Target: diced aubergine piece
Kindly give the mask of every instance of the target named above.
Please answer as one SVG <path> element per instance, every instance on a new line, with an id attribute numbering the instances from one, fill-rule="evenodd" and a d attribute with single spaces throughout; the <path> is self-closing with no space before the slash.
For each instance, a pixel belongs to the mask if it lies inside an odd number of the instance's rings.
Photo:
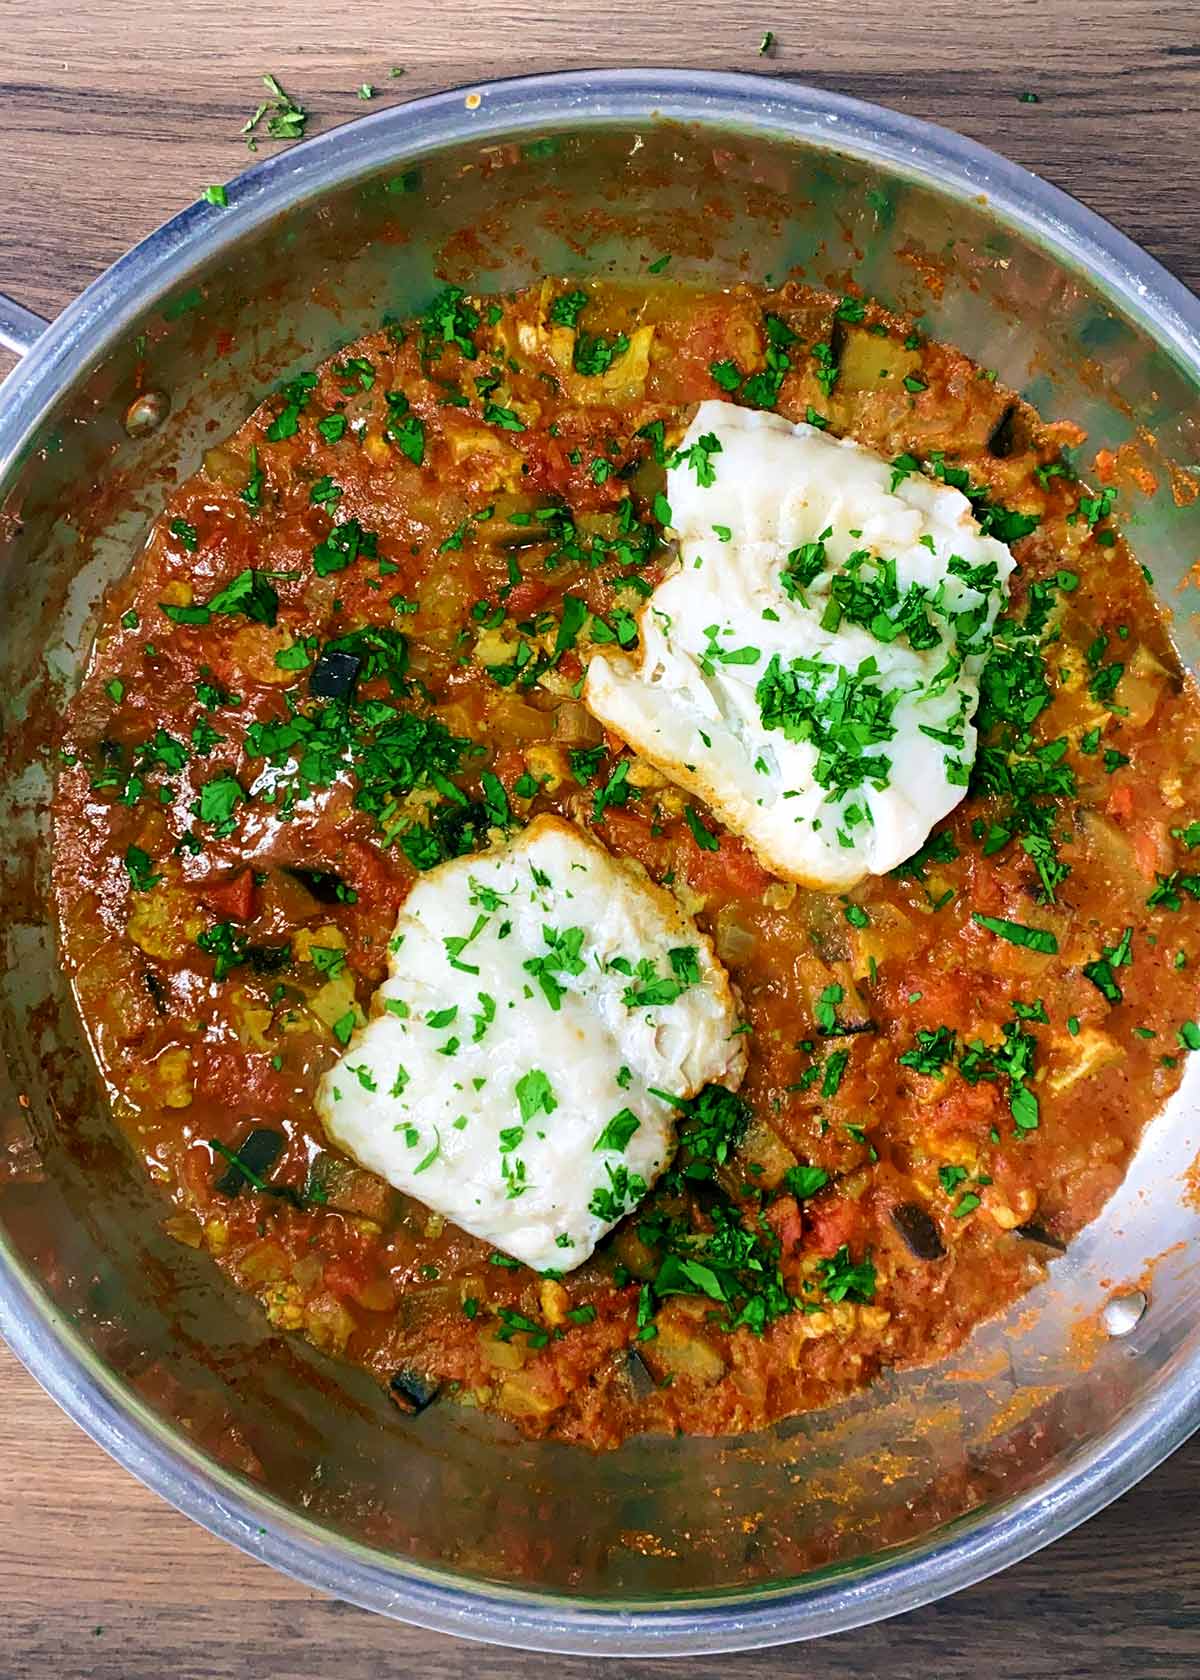
<path id="1" fill-rule="evenodd" d="M 1067 1246 L 1065 1242 L 1051 1234 L 1041 1225 L 1035 1222 L 1027 1222 L 1015 1228 L 1016 1234 L 1023 1239 L 1060 1252 L 1065 1252 Z"/>
<path id="2" fill-rule="evenodd" d="M 389 1394 L 393 1401 L 408 1415 L 417 1415 L 424 1411 L 436 1398 L 441 1389 L 439 1383 L 407 1368 L 396 1373 L 389 1382 Z"/>
<path id="3" fill-rule="evenodd" d="M 645 1399 L 656 1390 L 657 1386 L 653 1376 L 641 1355 L 636 1349 L 628 1349 L 626 1357 L 626 1375 L 635 1398 L 640 1401 Z"/>
<path id="4" fill-rule="evenodd" d="M 339 1156 L 323 1151 L 310 1163 L 306 1195 L 308 1200 L 320 1203 L 338 1212 L 348 1213 L 383 1224 L 387 1221 L 394 1207 L 395 1192 L 386 1181 Z"/>
<path id="5" fill-rule="evenodd" d="M 935 1223 L 927 1211 L 916 1203 L 896 1205 L 891 1211 L 892 1223 L 913 1256 L 926 1262 L 943 1258 L 946 1251 Z"/>
<path id="6" fill-rule="evenodd" d="M 1014 452 L 1016 447 L 1015 426 L 1017 410 L 1015 405 L 1009 405 L 990 433 L 987 442 L 988 450 L 993 457 L 1003 459 L 1010 457 Z"/>
<path id="7" fill-rule="evenodd" d="M 326 649 L 318 658 L 309 676 L 309 691 L 311 695 L 322 698 L 347 699 L 353 693 L 362 663 L 360 658 L 350 653 Z"/>
<path id="8" fill-rule="evenodd" d="M 263 1180 L 278 1159 L 284 1147 L 285 1139 L 280 1132 L 267 1128 L 253 1128 L 235 1152 L 236 1160 L 230 1161 L 222 1176 L 215 1181 L 214 1188 L 223 1195 L 235 1197 L 246 1187 L 254 1188 L 253 1179 Z"/>
<path id="9" fill-rule="evenodd" d="M 334 904 L 348 902 L 347 889 L 341 877 L 333 871 L 309 868 L 297 865 L 285 866 L 285 872 L 306 889 L 321 904 Z"/>
<path id="10" fill-rule="evenodd" d="M 291 959 L 291 947 L 289 942 L 281 945 L 266 945 L 256 944 L 247 946 L 247 957 L 254 972 L 263 975 L 276 973 L 288 965 Z"/>

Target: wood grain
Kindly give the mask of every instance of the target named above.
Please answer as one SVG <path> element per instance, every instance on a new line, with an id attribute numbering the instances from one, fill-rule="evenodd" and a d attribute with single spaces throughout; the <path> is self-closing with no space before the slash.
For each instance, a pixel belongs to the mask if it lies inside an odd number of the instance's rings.
<path id="1" fill-rule="evenodd" d="M 258 101 L 261 72 L 271 69 L 312 112 L 311 133 L 392 101 L 479 79 L 541 70 L 638 64 L 769 71 L 893 106 L 958 129 L 1045 175 L 1110 217 L 1190 284 L 1200 285 L 1197 153 L 1200 141 L 1200 11 L 1188 0 L 946 0 L 935 9 L 895 0 L 763 0 L 751 10 L 700 0 L 554 0 L 477 0 L 456 9 L 345 0 L 335 8 L 309 0 L 258 8 L 223 0 L 0 1 L 0 287 L 49 316 L 135 241 L 213 182 L 228 179 L 249 161 L 237 130 Z M 83 1437 L 0 1348 L 0 1678 L 75 1680 L 285 1680 L 335 1671 L 340 1680 L 420 1672 L 431 1680 L 532 1676 L 584 1680 L 595 1664 L 474 1648 L 389 1623 L 314 1594 L 221 1545 L 152 1496 Z M 1194 1516 L 1200 1441 L 1092 1523 L 1005 1576 L 897 1622 L 792 1651 L 622 1667 L 634 1680 L 802 1675 L 808 1680 L 1146 1680 L 1193 1680 L 1200 1671 L 1200 1545 Z M 766 28 L 778 36 L 773 59 L 757 57 Z M 355 97 L 364 80 L 380 91 L 370 104 Z"/>
<path id="2" fill-rule="evenodd" d="M 430 1680 L 592 1680 L 595 1663 L 475 1647 L 391 1623 L 311 1592 L 215 1540 L 147 1491 L 85 1438 L 0 1346 L 0 1672 L 6 1680 L 75 1680 L 302 1680 L 331 1671 L 341 1680 L 418 1673 Z M 1039 1556 L 987 1583 L 895 1622 L 847 1634 L 793 1651 L 621 1665 L 626 1680 L 776 1680 L 796 1672 L 811 1680 L 1143 1680 L 1194 1680 L 1200 1666 L 1200 1537 L 1194 1520 L 1200 1439 L 1117 1505 Z"/>

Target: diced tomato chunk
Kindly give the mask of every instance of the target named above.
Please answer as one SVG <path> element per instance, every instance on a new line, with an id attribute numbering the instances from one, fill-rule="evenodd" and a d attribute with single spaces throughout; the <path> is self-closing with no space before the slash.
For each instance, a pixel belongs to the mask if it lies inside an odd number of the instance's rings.
<path id="1" fill-rule="evenodd" d="M 1129 836 L 1137 868 L 1144 881 L 1153 881 L 1158 874 L 1170 873 L 1174 856 L 1174 847 L 1166 824 L 1156 821 L 1142 823 Z"/>
<path id="2" fill-rule="evenodd" d="M 516 619 L 520 619 L 536 609 L 545 601 L 550 592 L 550 586 L 541 580 L 527 579 L 514 586 L 505 603 L 508 614 Z"/>
<path id="3" fill-rule="evenodd" d="M 362 1288 L 366 1280 L 366 1275 L 363 1268 L 352 1261 L 343 1259 L 336 1259 L 325 1262 L 323 1280 L 326 1287 L 338 1295 L 354 1297 Z"/>
<path id="4" fill-rule="evenodd" d="M 223 920 L 249 921 L 254 916 L 256 892 L 253 872 L 247 867 L 226 880 L 202 886 L 197 889 L 201 901 Z"/>
<path id="5" fill-rule="evenodd" d="M 249 1054 L 241 1044 L 231 1039 L 209 1037 L 196 1042 L 192 1052 L 191 1076 L 197 1101 L 214 1101 L 227 1108 L 235 1106 L 239 1113 L 252 1114 L 256 1120 L 269 1124 L 287 1114 L 294 1097 L 294 1078 L 273 1067 L 269 1056 L 264 1053 Z"/>
<path id="6" fill-rule="evenodd" d="M 635 859 L 643 864 L 652 875 L 661 876 L 669 866 L 672 846 L 665 836 L 653 833 L 648 817 L 644 817 L 630 809 L 611 806 L 606 808 L 597 830 L 599 836 L 616 852 Z"/>
<path id="7" fill-rule="evenodd" d="M 731 835 L 723 835 L 715 851 L 700 847 L 691 833 L 679 837 L 677 843 L 682 863 L 689 881 L 698 891 L 735 897 L 745 895 L 758 900 L 774 878 L 762 867 L 746 845 Z"/>
<path id="8" fill-rule="evenodd" d="M 807 1246 L 810 1251 L 826 1256 L 833 1255 L 843 1244 L 853 1247 L 863 1227 L 863 1212 L 858 1202 L 844 1198 L 832 1198 L 826 1201 L 818 1201 L 809 1207 L 811 1229 Z"/>
<path id="9" fill-rule="evenodd" d="M 947 1136 L 958 1133 L 973 1137 L 981 1142 L 988 1136 L 995 1122 L 1002 1099 L 1000 1087 L 993 1081 L 982 1081 L 974 1086 L 963 1080 L 952 1081 L 947 1095 L 931 1103 L 925 1111 L 925 1129 L 931 1136 Z"/>
<path id="10" fill-rule="evenodd" d="M 792 1253 L 801 1241 L 803 1233 L 803 1220 L 798 1202 L 793 1196 L 781 1196 L 774 1201 L 767 1211 L 766 1218 L 775 1231 L 780 1243 L 781 1250 L 784 1255 Z"/>
<path id="11" fill-rule="evenodd" d="M 493 761 L 492 770 L 504 785 L 507 791 L 511 792 L 513 784 L 522 774 L 525 768 L 525 755 L 519 747 L 505 747 L 498 750 Z"/>
<path id="12" fill-rule="evenodd" d="M 360 841 L 348 841 L 341 852 L 339 872 L 357 894 L 361 903 L 368 908 L 384 905 L 398 908 L 408 893 L 408 883 L 390 868 L 381 853 Z"/>
<path id="13" fill-rule="evenodd" d="M 1114 786 L 1106 802 L 1106 809 L 1108 814 L 1120 820 L 1127 819 L 1133 815 L 1135 804 L 1135 792 L 1131 782 L 1123 781 Z"/>

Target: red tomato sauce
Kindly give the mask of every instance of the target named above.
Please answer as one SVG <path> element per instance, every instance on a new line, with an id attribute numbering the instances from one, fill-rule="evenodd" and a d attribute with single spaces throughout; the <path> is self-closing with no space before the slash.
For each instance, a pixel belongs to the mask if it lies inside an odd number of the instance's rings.
<path id="1" fill-rule="evenodd" d="M 169 1201 L 168 1227 L 259 1298 L 272 1324 L 370 1369 L 410 1411 L 433 1398 L 496 1410 L 527 1431 L 605 1448 L 640 1430 L 732 1434 L 835 1401 L 889 1366 L 934 1361 L 1040 1278 L 1046 1261 L 1105 1206 L 1148 1120 L 1176 1086 L 1197 1016 L 1200 713 L 1141 570 L 1112 526 L 1110 501 L 1081 487 L 1040 417 L 956 350 L 927 340 L 876 305 L 796 286 L 715 293 L 550 282 L 504 299 L 444 293 L 421 319 L 372 333 L 274 394 L 176 490 L 107 606 L 86 680 L 66 719 L 56 801 L 55 879 L 66 964 L 120 1127 Z M 982 748 L 967 798 L 910 865 L 836 898 L 776 881 L 739 839 L 599 728 L 576 697 L 590 647 L 636 637 L 636 612 L 673 557 L 655 513 L 668 455 L 702 397 L 768 403 L 966 488 L 1020 563 L 984 694 Z M 695 1176 L 670 1178 L 575 1272 L 537 1276 L 338 1154 L 312 1111 L 313 1092 L 381 982 L 396 912 L 418 873 L 545 809 L 558 811 L 671 887 L 715 943 L 740 990 L 750 1056 L 742 1101 L 716 1142 L 693 1113 L 682 1131 Z M 700 1259 L 678 1293 L 663 1283 L 668 1257 Z M 339 655 L 359 672 L 353 696 L 338 691 Z"/>

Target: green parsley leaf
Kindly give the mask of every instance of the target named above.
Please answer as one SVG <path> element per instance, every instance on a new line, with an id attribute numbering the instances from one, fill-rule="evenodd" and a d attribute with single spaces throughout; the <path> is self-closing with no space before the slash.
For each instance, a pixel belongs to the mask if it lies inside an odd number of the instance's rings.
<path id="1" fill-rule="evenodd" d="M 490 401 L 484 404 L 483 418 L 486 423 L 497 425 L 503 429 L 514 432 L 523 432 L 527 429 L 524 423 L 513 410 Z"/>
<path id="2" fill-rule="evenodd" d="M 836 1303 L 847 1300 L 870 1304 L 875 1299 L 876 1281 L 875 1267 L 869 1256 L 857 1263 L 853 1262 L 848 1244 L 843 1244 L 833 1256 L 820 1261 L 817 1270 L 818 1279 L 828 1299 Z"/>
<path id="3" fill-rule="evenodd" d="M 581 785 L 585 785 L 594 779 L 607 752 L 606 746 L 602 743 L 593 747 L 584 749 L 580 748 L 569 749 L 568 756 L 572 775 Z"/>
<path id="4" fill-rule="evenodd" d="M 686 806 L 684 812 L 684 816 L 693 838 L 701 850 L 715 852 L 719 850 L 719 840 L 703 823 L 693 806 Z"/>
<path id="5" fill-rule="evenodd" d="M 742 383 L 743 376 L 736 363 L 731 360 L 710 362 L 709 369 L 710 375 L 719 388 L 728 392 L 736 391 Z"/>
<path id="6" fill-rule="evenodd" d="M 168 528 L 171 535 L 179 541 L 186 552 L 191 553 L 196 550 L 198 542 L 198 533 L 196 527 L 181 518 L 174 518 Z"/>
<path id="7" fill-rule="evenodd" d="M 494 827 L 507 828 L 512 820 L 507 794 L 502 783 L 492 771 L 484 771 L 481 776 L 481 784 L 483 792 L 485 816 L 490 826 Z"/>
<path id="8" fill-rule="evenodd" d="M 784 1189 L 799 1201 L 806 1200 L 824 1188 L 831 1182 L 830 1175 L 824 1169 L 810 1165 L 801 1164 L 788 1169 L 784 1173 L 782 1183 Z"/>
<path id="9" fill-rule="evenodd" d="M 589 300 L 588 295 L 584 290 L 577 289 L 565 294 L 562 294 L 552 301 L 548 314 L 548 320 L 553 324 L 575 329 L 581 314 Z"/>
<path id="10" fill-rule="evenodd" d="M 647 1194 L 648 1186 L 640 1175 L 630 1172 L 623 1162 L 614 1168 L 611 1162 L 605 1162 L 605 1169 L 609 1181 L 607 1186 L 595 1189 L 589 1202 L 588 1209 L 593 1215 L 607 1223 L 614 1223 Z"/>
<path id="11" fill-rule="evenodd" d="M 596 790 L 593 796 L 593 820 L 597 822 L 601 821 L 606 810 L 611 806 L 624 806 L 628 801 L 633 791 L 628 785 L 627 780 L 631 762 L 628 758 L 623 758 L 618 763 L 604 786 Z"/>
<path id="12" fill-rule="evenodd" d="M 207 608 L 210 613 L 220 615 L 242 614 L 252 621 L 271 626 L 275 626 L 278 606 L 278 595 L 266 575 L 252 568 L 247 568 L 208 601 Z"/>
<path id="13" fill-rule="evenodd" d="M 573 366 L 576 373 L 588 377 L 597 377 L 608 371 L 612 364 L 627 352 L 630 346 L 630 339 L 621 331 L 610 338 L 578 331 L 575 341 L 573 357 Z"/>
<path id="14" fill-rule="evenodd" d="M 540 1112 L 550 1116 L 558 1106 L 557 1098 L 545 1073 L 539 1069 L 531 1069 L 516 1081 L 515 1092 L 523 1125 L 528 1125 Z"/>
<path id="15" fill-rule="evenodd" d="M 1115 1004 L 1123 1002 L 1123 993 L 1114 973 L 1115 968 L 1130 964 L 1132 960 L 1131 949 L 1133 928 L 1127 928 L 1117 946 L 1103 948 L 1102 957 L 1082 966 L 1082 973 L 1098 989 L 1108 1002 Z"/>
<path id="16" fill-rule="evenodd" d="M 347 568 L 359 558 L 377 559 L 377 537 L 375 533 L 365 531 L 355 518 L 333 526 L 325 539 L 313 551 L 313 567 L 317 576 L 324 577 Z"/>
<path id="17" fill-rule="evenodd" d="M 606 1125 L 593 1146 L 593 1152 L 607 1151 L 620 1153 L 624 1151 L 634 1134 L 640 1127 L 640 1119 L 628 1108 L 622 1108 Z"/>
<path id="18" fill-rule="evenodd" d="M 939 1076 L 957 1054 L 957 1039 L 953 1029 L 944 1025 L 931 1030 L 917 1029 L 916 1046 L 898 1057 L 900 1064 L 931 1077 Z"/>
<path id="19" fill-rule="evenodd" d="M 249 452 L 250 473 L 245 486 L 240 493 L 241 498 L 250 509 L 256 512 L 260 510 L 265 474 L 259 463 L 257 447 L 253 445 Z"/>
<path id="20" fill-rule="evenodd" d="M 1044 954 L 1055 955 L 1058 951 L 1058 942 L 1053 932 L 1019 923 L 974 912 L 971 917 L 975 923 L 1012 944 L 1025 947 Z"/>
<path id="21" fill-rule="evenodd" d="M 124 862 L 132 890 L 138 892 L 148 892 L 164 877 L 160 874 L 154 874 L 150 855 L 143 849 L 135 845 L 129 845 L 125 853 Z"/>
<path id="22" fill-rule="evenodd" d="M 346 968 L 347 954 L 344 948 L 309 945 L 309 959 L 317 972 L 329 979 L 335 979 Z M 387 1000 L 391 1003 L 397 1000 Z"/>
<path id="23" fill-rule="evenodd" d="M 233 813 L 238 805 L 246 801 L 246 796 L 240 784 L 232 774 L 226 772 L 201 786 L 197 814 L 202 821 L 213 825 L 219 834 L 232 832 L 235 821 Z"/>
<path id="24" fill-rule="evenodd" d="M 274 663 L 278 669 L 289 671 L 300 671 L 306 669 L 311 662 L 310 656 L 302 642 L 297 642 L 279 650 L 274 654 Z"/>
<path id="25" fill-rule="evenodd" d="M 454 347 L 466 360 L 475 360 L 479 352 L 472 336 L 480 324 L 479 312 L 466 300 L 465 292 L 460 287 L 445 287 L 434 299 L 420 319 L 419 330 L 421 353 L 427 359 L 439 359 L 447 348 Z"/>

